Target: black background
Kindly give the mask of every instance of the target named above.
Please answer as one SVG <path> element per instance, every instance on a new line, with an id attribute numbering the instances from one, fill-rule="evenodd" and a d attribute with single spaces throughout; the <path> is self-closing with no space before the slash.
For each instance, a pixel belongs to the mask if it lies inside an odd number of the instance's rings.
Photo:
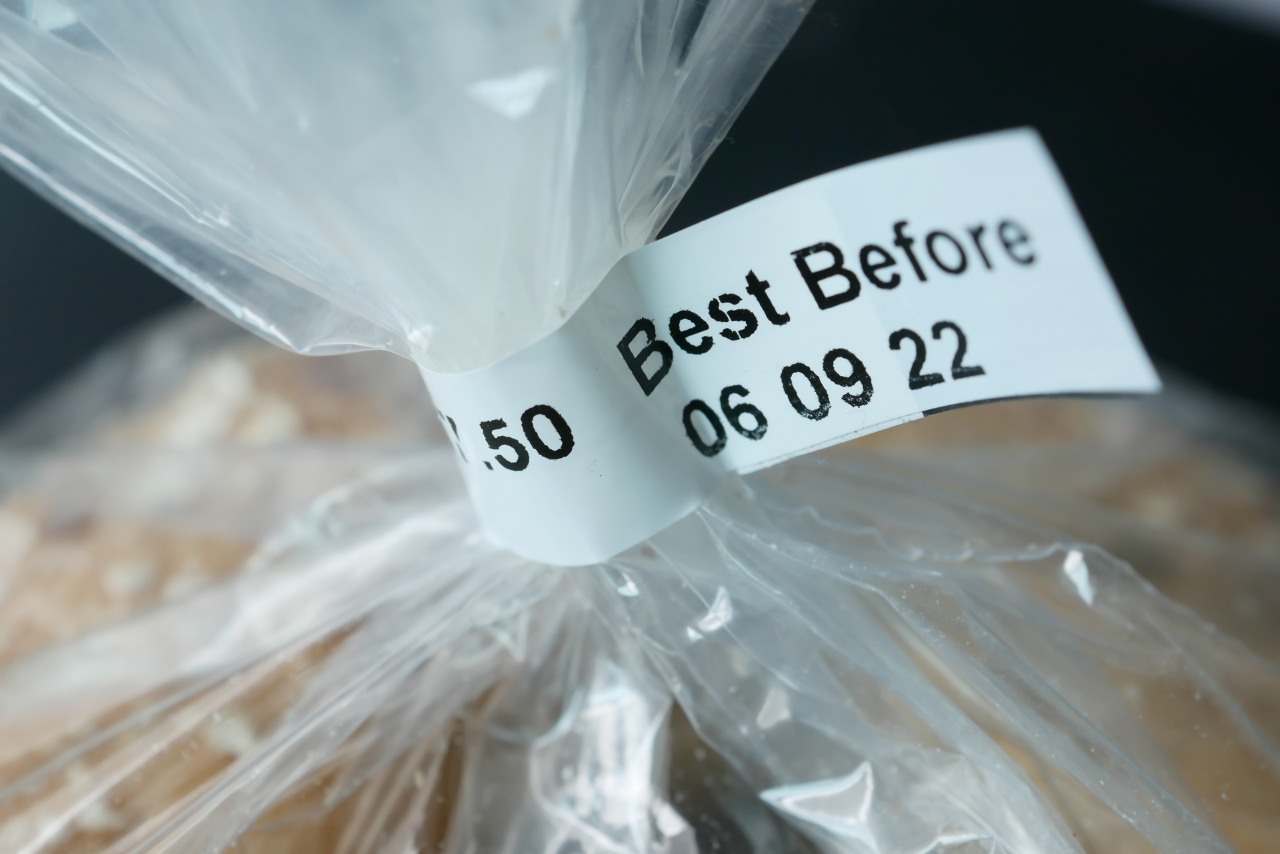
<path id="1" fill-rule="evenodd" d="M 960 136 L 1023 125 L 1036 126 L 1055 155 L 1148 348 L 1159 361 L 1220 390 L 1280 408 L 1280 331 L 1277 327 L 1280 257 L 1280 36 L 1141 0 L 968 0 L 821 0 L 706 168 L 667 229 L 679 228 L 767 192 L 854 162 Z M 183 299 L 177 290 L 49 207 L 7 177 L 0 180 L 0 304 L 5 332 L 0 338 L 0 412 L 7 411 L 137 319 Z"/>

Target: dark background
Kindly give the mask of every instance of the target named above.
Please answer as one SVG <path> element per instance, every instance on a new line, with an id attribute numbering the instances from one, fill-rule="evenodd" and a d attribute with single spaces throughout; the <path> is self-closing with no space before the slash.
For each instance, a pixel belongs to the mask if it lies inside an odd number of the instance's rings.
<path id="1" fill-rule="evenodd" d="M 1158 361 L 1218 389 L 1280 409 L 1280 329 L 1276 328 L 1280 269 L 1280 33 L 1139 0 L 818 0 L 813 12 L 709 164 L 669 226 L 675 229 L 804 178 L 873 157 L 980 132 L 1032 124 L 1046 137 L 1145 341 Z M 8 411 L 138 318 L 185 299 L 174 288 L 58 213 L 8 178 L 0 178 L 0 305 L 6 332 L 0 339 L 0 413 Z"/>

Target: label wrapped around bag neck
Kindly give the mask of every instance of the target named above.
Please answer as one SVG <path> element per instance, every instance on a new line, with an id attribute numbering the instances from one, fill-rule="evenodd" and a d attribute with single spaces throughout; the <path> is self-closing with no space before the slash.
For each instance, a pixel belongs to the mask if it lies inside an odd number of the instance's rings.
<path id="1" fill-rule="evenodd" d="M 503 545 L 529 558 L 570 566 L 603 560 L 652 535 L 697 507 L 728 474 L 752 472 L 799 455 L 956 406 L 1024 395 L 1155 392 L 1160 383 L 1050 156 L 1033 130 L 1015 130 L 929 147 L 836 171 L 761 198 L 638 250 L 621 260 L 586 304 L 557 332 L 490 368 L 463 374 L 426 374 L 426 382 L 463 466 L 474 499 L 489 530 Z"/>

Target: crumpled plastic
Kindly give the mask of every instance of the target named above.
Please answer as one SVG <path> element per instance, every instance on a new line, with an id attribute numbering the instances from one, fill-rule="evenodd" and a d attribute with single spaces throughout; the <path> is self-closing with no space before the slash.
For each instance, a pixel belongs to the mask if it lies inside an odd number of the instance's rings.
<path id="1" fill-rule="evenodd" d="M 808 0 L 626 0 L 604 3 L 575 0 L 366 0 L 360 3 L 175 0 L 1 0 L 0 5 L 0 155 L 15 174 L 216 309 L 276 343 L 306 354 L 389 348 L 439 372 L 481 368 L 546 335 L 573 313 L 621 256 L 652 239 L 806 10 Z"/>
<path id="2" fill-rule="evenodd" d="M 0 850 L 13 851 L 1007 852 L 1268 850 L 1280 811 L 1280 679 L 1273 659 L 1212 624 L 1156 590 L 1176 575 L 1184 603 L 1235 583 L 1233 551 L 1143 576 L 1101 547 L 924 480 L 965 478 L 925 459 L 831 451 L 731 481 L 690 517 L 600 566 L 568 569 L 533 564 L 495 548 L 482 533 L 446 445 L 404 379 L 414 368 L 372 353 L 311 362 L 256 349 L 201 319 L 178 318 L 123 346 L 10 427 L 0 446 Z M 795 2 L 536 2 L 295 4 L 34 0 L 0 9 L 1 155 L 52 196 L 254 331 L 308 353 L 380 346 L 438 370 L 482 365 L 554 329 L 622 253 L 650 238 L 804 8 Z"/>
<path id="3" fill-rule="evenodd" d="M 3 442 L 28 465 L 6 464 L 9 497 L 0 514 L 5 560 L 0 608 L 0 841 L 4 850 L 294 850 L 881 851 L 1264 850 L 1276 831 L 1275 713 L 1280 690 L 1274 665 L 1160 594 L 1129 567 L 1096 547 L 884 470 L 930 444 L 900 440 L 895 457 L 838 449 L 732 483 L 694 516 L 604 566 L 566 570 L 533 565 L 491 547 L 479 532 L 444 440 L 399 401 L 416 380 L 412 368 L 367 355 L 315 362 L 269 353 L 231 337 L 194 334 L 208 318 L 174 319 L 101 361 L 10 430 Z M 132 401 L 124 389 L 158 356 L 146 399 L 99 414 L 96 434 L 31 445 L 32 425 L 80 400 Z M 278 433 L 243 432 L 268 399 L 292 411 L 321 410 L 319 395 L 363 396 L 360 432 L 302 416 Z M 1153 568 L 1185 589 L 1215 590 L 1248 560 Z M 208 408 L 210 381 L 226 384 L 230 364 L 247 376 L 241 396 Z M 128 562 L 151 561 L 151 578 L 128 586 L 117 578 Z M 193 400 L 220 431 L 190 441 Z M 60 617 L 42 638 L 14 620 L 31 613 Z M 1096 402 L 1100 424 L 1134 417 Z M 114 614 L 76 611 L 105 600 L 118 602 Z M 1089 448 L 1087 431 L 1056 446 Z M 205 564 L 199 578 L 183 579 L 192 558 Z M 121 546 L 94 537 L 134 535 Z"/>

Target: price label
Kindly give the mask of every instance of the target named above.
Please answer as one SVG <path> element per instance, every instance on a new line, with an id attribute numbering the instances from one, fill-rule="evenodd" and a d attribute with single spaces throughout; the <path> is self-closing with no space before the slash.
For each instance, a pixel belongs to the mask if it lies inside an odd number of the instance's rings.
<path id="1" fill-rule="evenodd" d="M 529 558 L 570 565 L 603 561 L 694 510 L 729 474 L 751 472 L 804 453 L 962 404 L 1029 395 L 1154 392 L 1159 382 L 1048 153 L 1034 131 L 1018 130 L 940 145 L 844 169 L 772 194 L 634 252 L 616 266 L 587 303 L 558 331 L 505 361 L 475 373 L 425 376 L 483 518 L 498 541 Z"/>

